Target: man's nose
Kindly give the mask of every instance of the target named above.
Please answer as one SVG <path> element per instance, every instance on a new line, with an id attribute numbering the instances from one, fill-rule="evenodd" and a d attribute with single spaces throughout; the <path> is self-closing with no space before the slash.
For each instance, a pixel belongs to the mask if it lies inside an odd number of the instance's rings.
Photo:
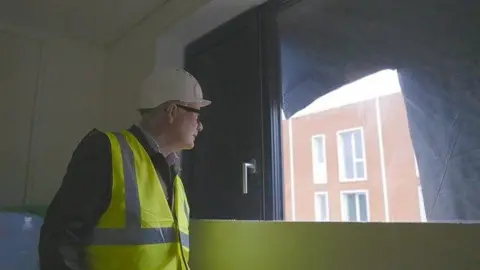
<path id="1" fill-rule="evenodd" d="M 199 119 L 198 122 L 197 129 L 200 133 L 203 129 L 203 125 L 201 121 Z"/>

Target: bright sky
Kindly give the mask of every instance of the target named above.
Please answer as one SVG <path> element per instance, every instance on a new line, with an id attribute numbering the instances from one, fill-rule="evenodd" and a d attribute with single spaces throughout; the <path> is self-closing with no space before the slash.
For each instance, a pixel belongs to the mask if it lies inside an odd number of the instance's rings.
<path id="1" fill-rule="evenodd" d="M 302 110 L 293 115 L 292 117 L 298 117 L 308 115 L 314 113 L 363 101 L 377 97 L 391 94 L 401 92 L 401 89 L 398 81 L 397 72 L 394 70 L 383 70 L 346 85 L 319 98 Z"/>

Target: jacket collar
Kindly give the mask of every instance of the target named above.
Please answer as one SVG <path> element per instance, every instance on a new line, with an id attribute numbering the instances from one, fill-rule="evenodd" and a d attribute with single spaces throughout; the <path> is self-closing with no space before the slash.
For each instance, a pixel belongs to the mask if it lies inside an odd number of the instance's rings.
<path id="1" fill-rule="evenodd" d="M 155 155 L 160 153 L 159 149 L 158 144 L 148 132 L 146 131 L 138 125 L 132 125 L 128 130 L 138 139 L 141 144 L 146 150 L 149 155 Z M 165 158 L 169 166 L 173 166 L 177 168 L 178 168 L 180 161 L 178 156 L 176 153 L 172 153 L 166 157 Z"/>

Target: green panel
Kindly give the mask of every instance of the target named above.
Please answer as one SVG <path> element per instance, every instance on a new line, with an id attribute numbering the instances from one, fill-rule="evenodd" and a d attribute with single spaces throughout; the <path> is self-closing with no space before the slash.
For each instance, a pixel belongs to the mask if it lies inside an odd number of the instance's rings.
<path id="1" fill-rule="evenodd" d="M 228 221 L 191 221 L 191 260 L 192 270 L 247 270 L 264 269 L 279 270 L 314 269 L 337 270 L 372 270 L 449 269 L 480 269 L 480 225 L 470 224 L 459 224 L 371 223 L 322 223 L 286 222 Z"/>

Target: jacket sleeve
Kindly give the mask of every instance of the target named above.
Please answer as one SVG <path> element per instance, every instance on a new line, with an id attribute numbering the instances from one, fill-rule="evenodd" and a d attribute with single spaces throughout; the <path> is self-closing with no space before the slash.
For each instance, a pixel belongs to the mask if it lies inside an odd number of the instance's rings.
<path id="1" fill-rule="evenodd" d="M 86 269 L 85 259 L 85 244 L 93 229 L 108 206 L 111 198 L 112 172 L 110 143 L 107 136 L 99 131 L 93 130 L 82 140 L 73 154 L 61 185 L 49 207 L 41 231 L 39 245 L 40 270 L 81 270 Z"/>

